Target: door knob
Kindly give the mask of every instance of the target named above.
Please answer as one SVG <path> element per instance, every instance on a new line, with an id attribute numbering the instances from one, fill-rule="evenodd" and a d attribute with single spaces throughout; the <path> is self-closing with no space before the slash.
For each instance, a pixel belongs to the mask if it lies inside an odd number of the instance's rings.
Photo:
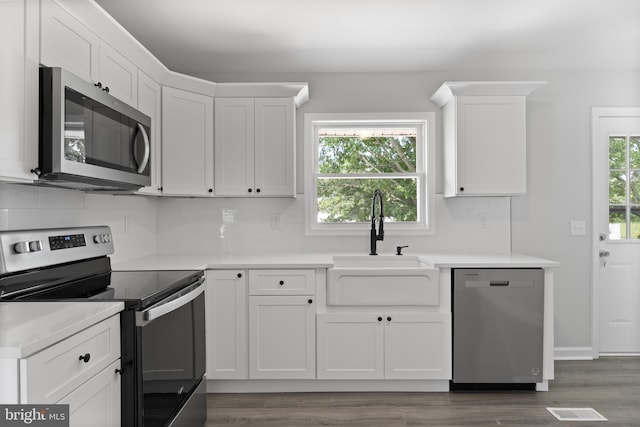
<path id="1" fill-rule="evenodd" d="M 599 257 L 601 258 L 610 256 L 610 252 L 605 250 L 600 250 L 599 253 Z"/>

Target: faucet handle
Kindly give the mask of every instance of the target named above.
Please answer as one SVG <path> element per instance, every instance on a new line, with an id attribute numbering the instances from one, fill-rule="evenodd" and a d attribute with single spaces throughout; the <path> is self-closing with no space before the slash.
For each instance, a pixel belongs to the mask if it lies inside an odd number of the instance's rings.
<path id="1" fill-rule="evenodd" d="M 402 249 L 405 248 L 410 247 L 407 245 L 403 246 L 397 246 L 396 248 L 397 252 L 396 255 L 403 255 L 402 253 Z"/>

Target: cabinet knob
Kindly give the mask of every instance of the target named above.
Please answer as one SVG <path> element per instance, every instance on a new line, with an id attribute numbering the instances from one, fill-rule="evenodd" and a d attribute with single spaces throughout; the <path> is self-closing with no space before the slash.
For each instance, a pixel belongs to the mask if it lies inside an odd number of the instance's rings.
<path id="1" fill-rule="evenodd" d="M 465 191 L 464 190 L 464 187 L 460 187 L 459 190 L 461 192 Z"/>
<path id="2" fill-rule="evenodd" d="M 209 188 L 208 191 L 209 193 L 213 193 L 213 189 L 211 188 Z"/>
<path id="3" fill-rule="evenodd" d="M 81 355 L 79 356 L 79 360 L 85 362 L 83 363 L 88 363 L 91 357 L 89 353 L 85 353 L 87 354 Z"/>
<path id="4" fill-rule="evenodd" d="M 391 321 L 392 319 L 389 315 L 387 318 L 387 321 Z"/>
<path id="5" fill-rule="evenodd" d="M 110 90 L 108 86 L 107 86 L 102 90 L 105 91 L 107 93 L 109 93 Z"/>
<path id="6" fill-rule="evenodd" d="M 253 191 L 250 187 L 248 190 L 249 194 L 250 193 Z"/>
<path id="7" fill-rule="evenodd" d="M 162 192 L 163 191 L 163 187 L 158 187 L 158 191 Z"/>
<path id="8" fill-rule="evenodd" d="M 122 375 L 123 374 L 123 370 L 118 368 L 116 370 L 115 368 L 115 373 L 119 375 Z"/>
<path id="9" fill-rule="evenodd" d="M 313 302 L 313 300 L 312 299 L 308 299 L 308 304 L 312 304 Z"/>
<path id="10" fill-rule="evenodd" d="M 279 281 L 279 285 L 282 285 L 280 286 L 284 285 L 284 281 L 282 280 L 281 280 Z"/>
<path id="11" fill-rule="evenodd" d="M 242 273 L 238 273 L 237 276 L 239 278 L 243 277 L 242 276 Z"/>
<path id="12" fill-rule="evenodd" d="M 256 192 L 259 193 L 262 191 L 258 188 L 257 190 L 256 188 Z"/>
<path id="13" fill-rule="evenodd" d="M 383 320 L 381 316 L 380 316 L 376 319 L 380 322 Z"/>
<path id="14" fill-rule="evenodd" d="M 100 82 L 96 82 L 94 86 L 99 87 L 97 88 L 102 89 L 102 83 Z"/>

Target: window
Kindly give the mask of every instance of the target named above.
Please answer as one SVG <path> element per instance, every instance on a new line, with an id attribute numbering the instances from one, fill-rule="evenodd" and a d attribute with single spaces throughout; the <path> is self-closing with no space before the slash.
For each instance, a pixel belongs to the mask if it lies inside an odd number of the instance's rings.
<path id="1" fill-rule="evenodd" d="M 609 240 L 635 240 L 640 239 L 640 136 L 628 136 L 609 136 Z"/>
<path id="2" fill-rule="evenodd" d="M 433 197 L 435 190 L 433 173 L 434 155 L 434 113 L 396 113 L 392 114 L 305 114 L 305 129 L 306 164 L 305 171 L 306 229 L 308 235 L 360 235 L 371 226 L 373 190 L 379 189 L 383 192 L 385 231 L 390 234 L 433 234 Z"/>

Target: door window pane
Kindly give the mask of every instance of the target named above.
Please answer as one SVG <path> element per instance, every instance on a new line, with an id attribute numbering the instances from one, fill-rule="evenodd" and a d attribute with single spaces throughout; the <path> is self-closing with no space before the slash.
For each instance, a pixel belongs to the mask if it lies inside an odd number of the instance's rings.
<path id="1" fill-rule="evenodd" d="M 635 240 L 640 239 L 640 136 L 610 136 L 609 143 L 609 239 L 614 240 Z"/>
<path id="2" fill-rule="evenodd" d="M 630 212 L 630 233 L 628 238 L 636 240 L 640 239 L 640 206 L 634 206 L 636 207 L 631 207 Z"/>
<path id="3" fill-rule="evenodd" d="M 609 206 L 609 240 L 617 240 L 626 239 L 626 208 L 623 206 Z"/>
<path id="4" fill-rule="evenodd" d="M 610 137 L 609 142 L 609 169 L 626 169 L 626 138 L 622 137 Z"/>

